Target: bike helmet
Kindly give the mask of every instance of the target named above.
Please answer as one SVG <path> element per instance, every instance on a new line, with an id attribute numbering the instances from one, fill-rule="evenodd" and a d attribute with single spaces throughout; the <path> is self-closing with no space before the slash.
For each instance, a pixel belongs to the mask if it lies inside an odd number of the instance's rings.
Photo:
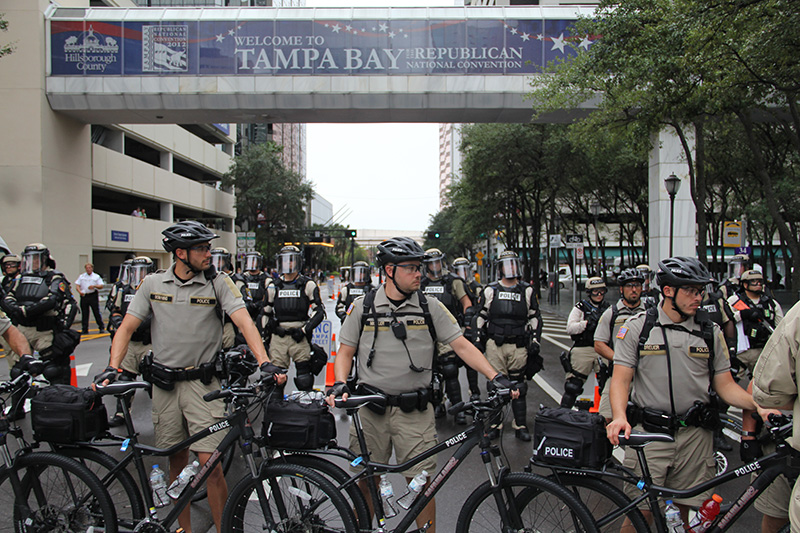
<path id="1" fill-rule="evenodd" d="M 506 250 L 499 255 L 496 261 L 496 265 L 500 276 L 508 279 L 521 277 L 521 263 L 518 254 L 515 252 L 510 250 Z"/>
<path id="2" fill-rule="evenodd" d="M 33 273 L 38 273 L 43 272 L 51 263 L 54 267 L 54 262 L 47 247 L 41 243 L 32 243 L 25 247 L 22 256 L 20 269 L 22 274 Z"/>
<path id="3" fill-rule="evenodd" d="M 376 259 L 379 266 L 384 267 L 389 264 L 395 264 L 412 260 L 423 261 L 428 257 L 426 253 L 418 243 L 409 237 L 393 237 L 379 244 Z"/>
<path id="4" fill-rule="evenodd" d="M 277 263 L 277 270 L 280 275 L 296 273 L 300 271 L 302 267 L 302 255 L 300 250 L 297 246 L 291 245 L 287 245 L 282 248 L 276 257 Z"/>
<path id="5" fill-rule="evenodd" d="M 249 252 L 245 254 L 244 259 L 243 270 L 247 272 L 254 271 L 261 271 L 263 267 L 263 257 L 261 253 L 253 251 L 255 252 Z"/>
<path id="6" fill-rule="evenodd" d="M 167 252 L 172 253 L 178 249 L 187 249 L 197 245 L 209 242 L 219 236 L 211 231 L 203 224 L 197 221 L 187 220 L 175 224 L 162 231 L 163 238 L 162 245 Z"/>
<path id="7" fill-rule="evenodd" d="M 370 276 L 370 269 L 368 264 L 364 261 L 358 261 L 353 264 L 351 270 L 351 277 L 353 283 L 368 283 Z"/>
<path id="8" fill-rule="evenodd" d="M 5 273 L 7 267 L 11 265 L 15 265 L 18 269 L 20 267 L 21 259 L 20 255 L 14 254 L 6 254 L 2 259 L 2 273 Z"/>
<path id="9" fill-rule="evenodd" d="M 226 248 L 222 247 L 211 249 L 211 263 L 218 272 L 232 271 L 231 253 Z"/>
<path id="10" fill-rule="evenodd" d="M 704 287 L 709 283 L 715 282 L 707 269 L 698 259 L 691 257 L 679 256 L 665 259 L 658 263 L 658 270 L 656 274 L 656 280 L 662 291 L 665 286 L 678 287 L 686 285 L 699 285 Z"/>
<path id="11" fill-rule="evenodd" d="M 445 254 L 437 248 L 431 248 L 425 251 L 425 252 L 428 257 L 424 260 L 426 271 L 433 279 L 440 279 L 444 273 L 445 269 Z"/>
<path id="12" fill-rule="evenodd" d="M 128 280 L 130 286 L 138 290 L 138 288 L 145 277 L 149 274 L 155 271 L 155 265 L 151 258 L 144 256 L 139 256 L 130 261 Z"/>
<path id="13" fill-rule="evenodd" d="M 624 270 L 619 274 L 617 278 L 620 285 L 621 286 L 631 282 L 637 282 L 644 283 L 645 277 L 643 273 L 639 269 L 635 268 L 629 268 Z"/>
<path id="14" fill-rule="evenodd" d="M 607 289 L 606 285 L 604 281 L 601 277 L 591 277 L 586 280 L 585 285 L 585 289 L 587 294 L 596 289 Z"/>
<path id="15" fill-rule="evenodd" d="M 454 274 L 460 278 L 465 281 L 469 280 L 471 277 L 471 264 L 469 260 L 463 257 L 459 257 L 453 261 L 452 266 Z"/>

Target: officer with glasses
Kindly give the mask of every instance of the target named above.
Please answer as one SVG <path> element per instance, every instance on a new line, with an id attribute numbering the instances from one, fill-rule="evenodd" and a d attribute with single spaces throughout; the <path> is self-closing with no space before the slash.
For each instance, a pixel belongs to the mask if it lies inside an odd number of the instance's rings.
<path id="1" fill-rule="evenodd" d="M 594 351 L 603 358 L 608 370 L 603 372 L 609 375 L 613 372 L 614 344 L 620 329 L 627 319 L 646 309 L 641 297 L 645 278 L 642 272 L 635 268 L 629 268 L 621 272 L 617 278 L 621 288 L 621 298 L 604 311 L 599 320 L 594 337 Z M 607 419 L 611 418 L 611 406 L 609 402 L 609 379 L 602 386 L 601 399 L 598 412 Z"/>

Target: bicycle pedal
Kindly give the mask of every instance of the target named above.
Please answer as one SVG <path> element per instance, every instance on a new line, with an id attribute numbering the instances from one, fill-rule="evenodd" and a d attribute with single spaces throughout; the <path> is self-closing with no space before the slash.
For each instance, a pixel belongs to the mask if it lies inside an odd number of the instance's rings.
<path id="1" fill-rule="evenodd" d="M 418 529 L 409 531 L 408 533 L 424 533 L 433 525 L 432 521 L 428 521 L 428 522 Z"/>

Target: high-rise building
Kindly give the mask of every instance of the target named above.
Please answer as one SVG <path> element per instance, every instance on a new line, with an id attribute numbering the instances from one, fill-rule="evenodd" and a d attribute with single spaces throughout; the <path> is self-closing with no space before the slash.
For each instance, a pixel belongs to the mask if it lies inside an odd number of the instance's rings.
<path id="1" fill-rule="evenodd" d="M 456 180 L 461 170 L 461 162 L 462 158 L 460 148 L 461 137 L 460 130 L 461 124 L 443 123 L 439 125 L 439 209 L 441 210 L 448 205 L 447 194 L 452 181 Z"/>

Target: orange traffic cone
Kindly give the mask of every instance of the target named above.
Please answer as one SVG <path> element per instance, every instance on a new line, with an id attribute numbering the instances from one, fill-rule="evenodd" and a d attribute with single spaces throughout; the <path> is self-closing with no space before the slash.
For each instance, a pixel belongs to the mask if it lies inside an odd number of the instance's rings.
<path id="1" fill-rule="evenodd" d="M 326 368 L 326 387 L 331 387 L 335 382 L 334 367 L 334 363 L 336 355 L 335 344 L 335 334 L 332 334 L 332 349 L 330 354 Z"/>
<path id="2" fill-rule="evenodd" d="M 75 387 L 78 386 L 76 369 L 75 368 L 75 356 L 73 353 L 70 357 L 70 384 Z"/>
<path id="3" fill-rule="evenodd" d="M 594 391 L 595 392 L 594 397 L 594 401 L 592 406 L 589 411 L 593 413 L 595 413 L 599 412 L 599 406 L 601 398 L 601 396 L 599 388 L 597 384 L 595 384 Z"/>

